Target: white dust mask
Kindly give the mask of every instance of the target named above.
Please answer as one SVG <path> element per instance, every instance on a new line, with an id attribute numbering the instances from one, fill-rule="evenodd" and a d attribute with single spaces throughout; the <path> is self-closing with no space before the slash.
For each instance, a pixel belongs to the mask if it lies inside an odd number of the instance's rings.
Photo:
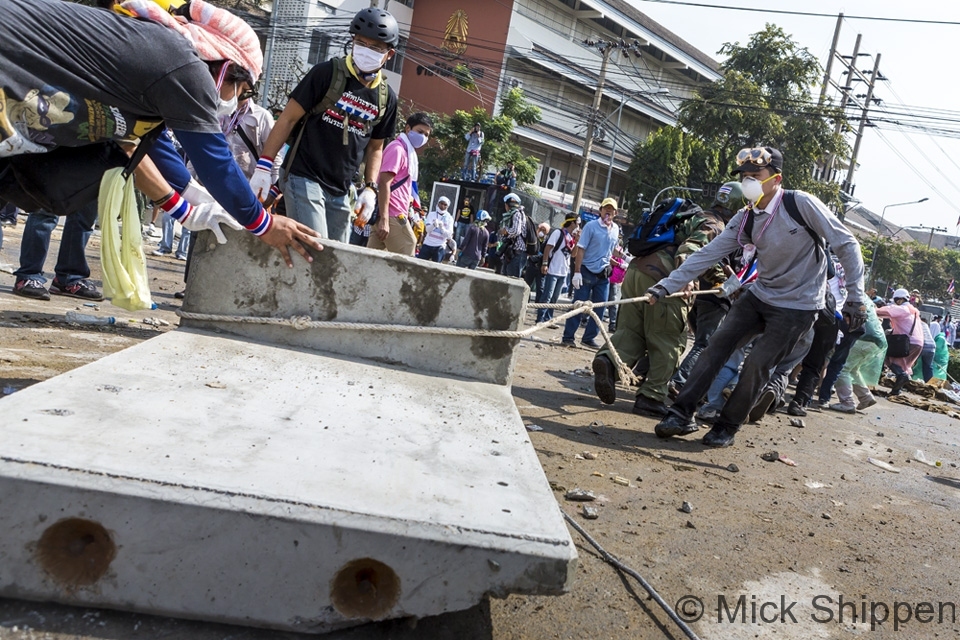
<path id="1" fill-rule="evenodd" d="M 359 70 L 366 73 L 373 73 L 380 69 L 387 54 L 379 52 L 354 42 L 352 50 L 352 58 L 354 63 Z"/>

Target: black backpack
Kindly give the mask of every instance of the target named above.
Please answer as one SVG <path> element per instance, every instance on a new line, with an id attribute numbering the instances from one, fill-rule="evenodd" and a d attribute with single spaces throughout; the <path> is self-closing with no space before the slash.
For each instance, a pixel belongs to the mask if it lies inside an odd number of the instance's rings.
<path id="1" fill-rule="evenodd" d="M 817 233 L 809 227 L 803 218 L 797 206 L 795 192 L 794 190 L 784 190 L 784 194 L 782 200 L 783 205 L 792 219 L 804 229 L 814 242 L 817 261 L 819 263 L 821 256 L 826 254 L 826 247 L 823 238 Z M 744 232 L 747 236 L 752 238 L 752 234 L 754 222 L 754 211 L 750 207 L 745 214 L 746 218 L 743 229 Z M 832 260 L 828 260 L 827 269 L 827 278 L 829 279 L 835 276 L 835 271 Z"/>
<path id="2" fill-rule="evenodd" d="M 677 246 L 675 228 L 678 223 L 685 219 L 702 212 L 702 209 L 690 200 L 681 198 L 674 198 L 662 202 L 652 211 L 645 214 L 641 219 L 640 223 L 628 240 L 628 250 L 634 256 L 648 256 L 659 250 Z"/>
<path id="3" fill-rule="evenodd" d="M 528 256 L 540 253 L 540 244 L 535 225 L 530 216 L 523 212 L 525 219 L 525 227 L 523 236 Z"/>

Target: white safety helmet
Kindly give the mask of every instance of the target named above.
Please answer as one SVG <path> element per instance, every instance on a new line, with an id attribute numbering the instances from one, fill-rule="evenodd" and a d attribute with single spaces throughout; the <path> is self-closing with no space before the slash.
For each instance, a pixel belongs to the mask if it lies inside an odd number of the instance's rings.
<path id="1" fill-rule="evenodd" d="M 900 299 L 909 299 L 910 295 L 905 288 L 900 288 L 893 292 L 893 300 Z"/>
<path id="2" fill-rule="evenodd" d="M 519 204 L 521 203 L 521 199 L 517 194 L 513 193 L 508 193 L 503 199 L 505 203 L 510 203 L 511 201 L 515 202 Z"/>

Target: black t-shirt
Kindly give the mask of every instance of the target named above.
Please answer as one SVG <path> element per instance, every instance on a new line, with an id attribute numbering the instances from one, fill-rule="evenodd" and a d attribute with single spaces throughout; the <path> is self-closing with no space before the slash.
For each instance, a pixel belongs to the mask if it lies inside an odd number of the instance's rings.
<path id="1" fill-rule="evenodd" d="M 352 178 L 360 167 L 369 139 L 385 139 L 395 134 L 397 117 L 397 99 L 394 90 L 389 88 L 386 112 L 369 136 L 363 135 L 362 120 L 375 118 L 379 113 L 379 88 L 365 86 L 347 71 L 347 83 L 338 104 L 347 105 L 361 117 L 352 120 L 347 146 L 343 146 L 343 118 L 340 113 L 331 109 L 309 118 L 295 158 L 286 157 L 285 165 L 291 173 L 314 181 L 336 196 L 341 196 L 348 191 Z M 289 96 L 308 112 L 323 99 L 333 79 L 334 64 L 332 60 L 314 66 Z"/>
<path id="2" fill-rule="evenodd" d="M 213 78 L 191 44 L 175 31 L 156 23 L 124 17 L 113 12 L 57 0 L 0 0 L 0 157 L 46 151 L 58 146 L 77 146 L 110 139 L 130 139 L 142 136 L 162 119 L 171 129 L 214 134 L 220 131 L 215 113 L 218 97 Z"/>
<path id="3" fill-rule="evenodd" d="M 473 207 L 469 205 L 465 205 L 461 209 L 458 214 L 458 222 L 461 223 L 468 224 L 472 222 L 474 218 L 474 214 Z"/>

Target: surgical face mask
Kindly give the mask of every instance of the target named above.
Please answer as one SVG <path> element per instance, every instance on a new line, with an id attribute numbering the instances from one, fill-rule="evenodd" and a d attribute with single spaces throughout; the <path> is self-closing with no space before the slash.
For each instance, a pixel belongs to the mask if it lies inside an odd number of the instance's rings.
<path id="1" fill-rule="evenodd" d="M 217 117 L 226 117 L 232 115 L 238 109 L 238 99 L 235 91 L 234 96 L 229 100 L 220 99 L 217 108 Z"/>
<path id="2" fill-rule="evenodd" d="M 372 73 L 380 69 L 383 64 L 387 54 L 379 52 L 354 42 L 352 50 L 352 58 L 354 63 L 361 72 Z"/>
<path id="3" fill-rule="evenodd" d="M 428 140 L 428 136 L 422 133 L 415 130 L 411 130 L 406 133 L 408 139 L 413 147 L 417 149 L 421 148 Z"/>
<path id="4" fill-rule="evenodd" d="M 776 177 L 776 174 L 775 174 L 762 181 L 752 177 L 745 177 L 741 182 L 741 189 L 743 196 L 748 202 L 755 203 L 763 197 L 763 192 L 762 185 L 766 182 Z"/>
<path id="5" fill-rule="evenodd" d="M 545 236 L 545 233 L 541 231 L 537 233 L 539 240 L 543 240 Z"/>

